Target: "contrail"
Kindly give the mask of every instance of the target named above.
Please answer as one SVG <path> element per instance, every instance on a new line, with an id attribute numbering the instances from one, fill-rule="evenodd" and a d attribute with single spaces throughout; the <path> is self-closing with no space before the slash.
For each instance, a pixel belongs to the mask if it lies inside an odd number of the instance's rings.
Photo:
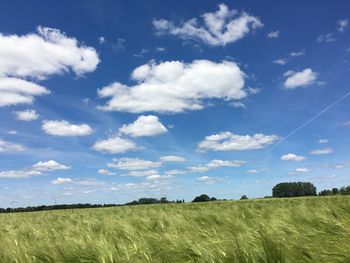
<path id="1" fill-rule="evenodd" d="M 350 91 L 347 92 L 347 93 L 337 100 L 322 110 L 317 114 L 300 126 L 291 132 L 281 140 L 275 144 L 272 148 L 273 149 L 285 141 L 290 137 L 299 131 L 310 123 L 321 115 L 328 110 L 343 100 L 350 95 Z"/>

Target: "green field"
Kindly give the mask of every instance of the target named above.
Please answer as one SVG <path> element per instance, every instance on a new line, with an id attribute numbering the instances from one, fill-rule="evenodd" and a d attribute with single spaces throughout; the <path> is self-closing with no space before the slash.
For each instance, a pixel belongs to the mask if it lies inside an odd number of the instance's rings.
<path id="1" fill-rule="evenodd" d="M 211 202 L 205 203 L 167 204 L 88 209 L 64 210 L 23 213 L 0 214 L 0 261 L 8 263 L 13 262 L 165 262 L 307 262 L 350 262 L 350 197 L 344 196 L 320 197 Z"/>

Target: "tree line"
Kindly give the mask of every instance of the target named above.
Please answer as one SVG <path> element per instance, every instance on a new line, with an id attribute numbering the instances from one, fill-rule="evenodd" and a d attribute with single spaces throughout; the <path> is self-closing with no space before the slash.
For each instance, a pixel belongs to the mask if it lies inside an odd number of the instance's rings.
<path id="1" fill-rule="evenodd" d="M 317 189 L 312 183 L 308 182 L 283 182 L 275 185 L 272 189 L 272 196 L 267 196 L 263 198 L 272 198 L 270 197 L 279 198 L 290 197 L 313 196 L 349 195 L 350 195 L 350 186 L 347 186 L 339 188 L 333 188 L 330 190 L 325 189 L 321 191 L 317 194 Z M 137 200 L 123 204 L 91 204 L 87 203 L 83 204 L 62 204 L 34 206 L 11 208 L 0 208 L 0 213 L 23 212 L 43 211 L 50 210 L 72 209 L 87 208 L 97 208 L 118 206 L 133 205 L 159 204 L 174 203 L 185 203 L 185 199 L 178 199 L 173 201 L 167 200 L 166 196 L 159 199 L 155 198 L 141 198 Z M 192 202 L 226 201 L 226 199 L 218 199 L 214 197 L 211 197 L 205 194 L 200 195 L 195 197 Z M 241 201 L 249 198 L 245 195 L 243 195 L 240 199 Z"/>

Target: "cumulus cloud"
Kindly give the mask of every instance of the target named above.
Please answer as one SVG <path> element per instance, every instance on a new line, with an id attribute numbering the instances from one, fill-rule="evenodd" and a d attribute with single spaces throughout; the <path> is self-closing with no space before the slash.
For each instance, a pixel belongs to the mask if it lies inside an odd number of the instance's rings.
<path id="1" fill-rule="evenodd" d="M 236 10 L 231 10 L 224 4 L 219 4 L 219 9 L 215 12 L 202 14 L 203 22 L 199 22 L 197 18 L 193 18 L 183 23 L 177 25 L 173 22 L 165 19 L 157 19 L 153 20 L 153 24 L 156 30 L 158 35 L 173 35 L 185 40 L 190 40 L 199 41 L 211 46 L 225 46 L 230 43 L 236 42 L 244 37 L 254 30 L 262 27 L 263 25 L 259 18 L 244 12 L 239 12 Z"/>
<path id="2" fill-rule="evenodd" d="M 183 157 L 179 156 L 170 155 L 168 156 L 164 156 L 160 157 L 160 161 L 163 162 L 184 162 L 187 160 Z"/>
<path id="3" fill-rule="evenodd" d="M 62 170 L 66 170 L 72 168 L 69 166 L 67 166 L 59 163 L 53 160 L 48 160 L 50 161 L 40 161 L 32 166 L 34 170 L 41 171 L 47 171 Z"/>
<path id="4" fill-rule="evenodd" d="M 328 147 L 327 148 L 317 149 L 310 151 L 310 154 L 317 155 L 323 155 L 333 153 L 334 150 L 332 148 Z"/>
<path id="5" fill-rule="evenodd" d="M 167 132 L 167 128 L 160 122 L 157 116 L 151 115 L 146 116 L 142 115 L 136 120 L 136 121 L 130 124 L 125 124 L 118 130 L 122 133 L 129 135 L 133 137 L 152 136 L 154 136 L 162 134 Z"/>
<path id="6" fill-rule="evenodd" d="M 293 72 L 289 71 L 284 74 L 289 77 L 284 81 L 284 87 L 287 89 L 294 89 L 300 87 L 305 87 L 314 84 L 317 78 L 317 73 L 312 70 L 313 69 L 308 68 L 300 72 Z"/>
<path id="7" fill-rule="evenodd" d="M 247 170 L 246 173 L 251 174 L 256 174 L 261 173 L 267 171 L 264 169 L 249 169 L 251 170 Z"/>
<path id="8" fill-rule="evenodd" d="M 35 176 L 39 176 L 46 175 L 42 172 L 52 172 L 58 170 L 66 170 L 71 168 L 71 167 L 61 164 L 53 160 L 49 160 L 51 161 L 40 161 L 37 163 L 28 168 L 16 170 L 1 171 L 0 174 L 0 178 L 9 178 L 13 179 L 20 178 L 26 178 Z"/>
<path id="9" fill-rule="evenodd" d="M 158 175 L 151 175 L 146 177 L 147 180 L 155 180 L 153 181 L 166 180 L 171 179 L 174 177 L 170 175 L 160 175 L 156 174 Z"/>
<path id="10" fill-rule="evenodd" d="M 289 154 L 282 155 L 280 159 L 284 161 L 294 161 L 298 162 L 306 160 L 306 157 L 302 156 L 299 156 L 293 153 L 287 153 Z"/>
<path id="11" fill-rule="evenodd" d="M 318 36 L 317 38 L 317 42 L 322 43 L 330 43 L 336 41 L 335 36 L 334 38 L 333 33 L 329 33 L 327 34 Z"/>
<path id="12" fill-rule="evenodd" d="M 95 49 L 81 44 L 74 38 L 70 38 L 57 29 L 39 26 L 36 33 L 24 35 L 5 35 L 0 33 L 0 107 L 19 104 L 28 104 L 33 103 L 35 96 L 45 95 L 51 93 L 46 88 L 33 82 L 35 80 L 41 80 L 55 74 L 62 74 L 71 71 L 80 76 L 88 72 L 94 71 L 99 62 L 99 58 Z"/>
<path id="13" fill-rule="evenodd" d="M 277 59 L 271 62 L 275 63 L 274 64 L 284 65 L 288 62 L 287 61 L 286 59 Z"/>
<path id="14" fill-rule="evenodd" d="M 270 32 L 266 35 L 270 38 L 278 38 L 280 33 L 279 31 L 272 31 Z"/>
<path id="15" fill-rule="evenodd" d="M 61 74 L 65 72 L 72 71 L 77 75 L 81 75 L 85 73 L 94 71 L 99 62 L 99 58 L 95 49 L 79 43 L 77 39 L 68 37 L 64 33 L 57 29 L 38 26 L 37 32 L 21 36 L 17 35 L 6 35 L 0 34 L 0 56 L 1 60 L 0 69 L 0 76 L 27 77 L 42 79 L 54 74 Z"/>
<path id="16" fill-rule="evenodd" d="M 106 105 L 98 108 L 108 111 L 119 111 L 136 113 L 145 112 L 177 113 L 189 110 L 199 110 L 204 108 L 205 100 L 210 99 L 239 100 L 248 96 L 248 94 L 244 89 L 244 83 L 245 73 L 240 69 L 236 63 L 225 61 L 217 63 L 206 60 L 197 60 L 190 63 L 185 63 L 178 61 L 168 61 L 157 64 L 153 62 L 140 66 L 133 71 L 131 78 L 137 82 L 137 85 L 129 86 L 116 82 L 111 84 L 98 90 L 98 96 L 101 98 L 111 98 Z"/>
<path id="17" fill-rule="evenodd" d="M 218 180 L 218 178 L 206 176 L 200 176 L 202 177 L 197 177 L 196 180 L 200 182 L 202 182 L 206 184 L 215 184 Z"/>
<path id="18" fill-rule="evenodd" d="M 305 173 L 311 171 L 307 168 L 296 168 L 295 172 L 300 173 Z"/>
<path id="19" fill-rule="evenodd" d="M 0 153 L 9 152 L 21 152 L 25 150 L 25 147 L 19 144 L 5 141 L 1 139 L 0 140 Z"/>
<path id="20" fill-rule="evenodd" d="M 93 133 L 93 130 L 89 125 L 85 124 L 72 124 L 67 121 L 63 120 L 45 120 L 44 122 L 43 120 L 42 128 L 45 133 L 56 136 L 84 136 L 89 135 Z"/>
<path id="21" fill-rule="evenodd" d="M 52 184 L 57 185 L 68 184 L 73 182 L 74 181 L 70 178 L 64 178 L 58 177 L 58 178 L 51 181 Z"/>
<path id="22" fill-rule="evenodd" d="M 264 148 L 273 143 L 279 139 L 279 137 L 275 135 L 266 135 L 262 134 L 246 135 L 240 135 L 234 134 L 230 132 L 221 132 L 221 133 L 208 136 L 198 144 L 198 149 L 204 151 L 240 151 L 249 150 L 260 149 Z"/>
<path id="23" fill-rule="evenodd" d="M 337 21 L 337 29 L 339 32 L 343 32 L 348 26 L 349 22 L 348 19 L 345 19 Z"/>
<path id="24" fill-rule="evenodd" d="M 210 162 L 206 164 L 203 165 L 203 164 L 195 166 L 190 167 L 187 169 L 191 172 L 199 173 L 206 172 L 212 169 L 224 167 L 239 167 L 245 164 L 247 162 L 238 160 L 229 161 L 227 160 L 221 160 L 215 159 Z"/>
<path id="25" fill-rule="evenodd" d="M 321 144 L 325 144 L 329 142 L 328 139 L 319 139 L 318 143 L 319 142 Z"/>
<path id="26" fill-rule="evenodd" d="M 14 114 L 16 115 L 16 119 L 24 121 L 31 121 L 35 120 L 39 118 L 39 114 L 34 110 L 25 110 L 23 111 L 15 111 Z"/>
<path id="27" fill-rule="evenodd" d="M 187 173 L 189 171 L 183 170 L 173 169 L 175 170 L 168 170 L 164 172 L 164 174 L 169 175 L 182 175 Z"/>
<path id="28" fill-rule="evenodd" d="M 138 149 L 137 145 L 132 141 L 121 137 L 115 136 L 116 137 L 111 137 L 107 139 L 103 140 L 98 140 L 92 147 L 94 150 L 102 152 L 106 152 L 114 154 L 119 153 L 125 153 L 125 152 Z"/>
<path id="29" fill-rule="evenodd" d="M 117 174 L 113 172 L 108 171 L 110 170 L 104 169 L 99 169 L 98 172 L 99 174 L 104 175 L 113 176 Z"/>
<path id="30" fill-rule="evenodd" d="M 291 52 L 289 55 L 292 57 L 297 57 L 306 55 L 305 54 L 305 50 L 303 50 L 301 51 L 295 52 Z"/>
<path id="31" fill-rule="evenodd" d="M 158 171 L 154 170 L 133 170 L 131 171 L 126 174 L 122 174 L 122 176 L 126 176 L 139 177 L 144 177 L 155 176 L 159 176 L 159 175 Z"/>
<path id="32" fill-rule="evenodd" d="M 138 170 L 147 170 L 147 169 L 160 167 L 162 163 L 160 162 L 156 162 L 142 159 L 138 158 L 128 158 L 124 157 L 122 158 L 115 158 L 113 159 L 113 163 L 107 163 L 107 166 L 111 168 L 115 168 L 123 170 L 131 170 L 129 171 Z"/>
<path id="33" fill-rule="evenodd" d="M 44 87 L 29 81 L 17 78 L 11 77 L 3 77 L 2 78 L 0 74 L 0 107 L 21 104 L 30 104 L 34 102 L 34 97 L 37 96 L 45 95 L 51 92 Z M 1 61 L 0 66 L 1 68 Z M 1 55 L 0 58 L 1 60 Z"/>

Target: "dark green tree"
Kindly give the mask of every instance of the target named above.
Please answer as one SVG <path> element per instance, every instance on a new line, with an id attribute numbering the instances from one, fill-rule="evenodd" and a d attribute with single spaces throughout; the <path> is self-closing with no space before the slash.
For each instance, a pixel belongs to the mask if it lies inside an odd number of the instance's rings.
<path id="1" fill-rule="evenodd" d="M 272 190 L 272 193 L 273 197 L 289 197 L 308 196 L 313 196 L 317 195 L 316 188 L 312 183 L 308 182 L 287 182 L 285 183 L 280 183 L 274 186 Z"/>
<path id="2" fill-rule="evenodd" d="M 210 197 L 208 195 L 204 194 L 201 195 L 194 198 L 193 202 L 205 202 L 210 201 Z"/>

